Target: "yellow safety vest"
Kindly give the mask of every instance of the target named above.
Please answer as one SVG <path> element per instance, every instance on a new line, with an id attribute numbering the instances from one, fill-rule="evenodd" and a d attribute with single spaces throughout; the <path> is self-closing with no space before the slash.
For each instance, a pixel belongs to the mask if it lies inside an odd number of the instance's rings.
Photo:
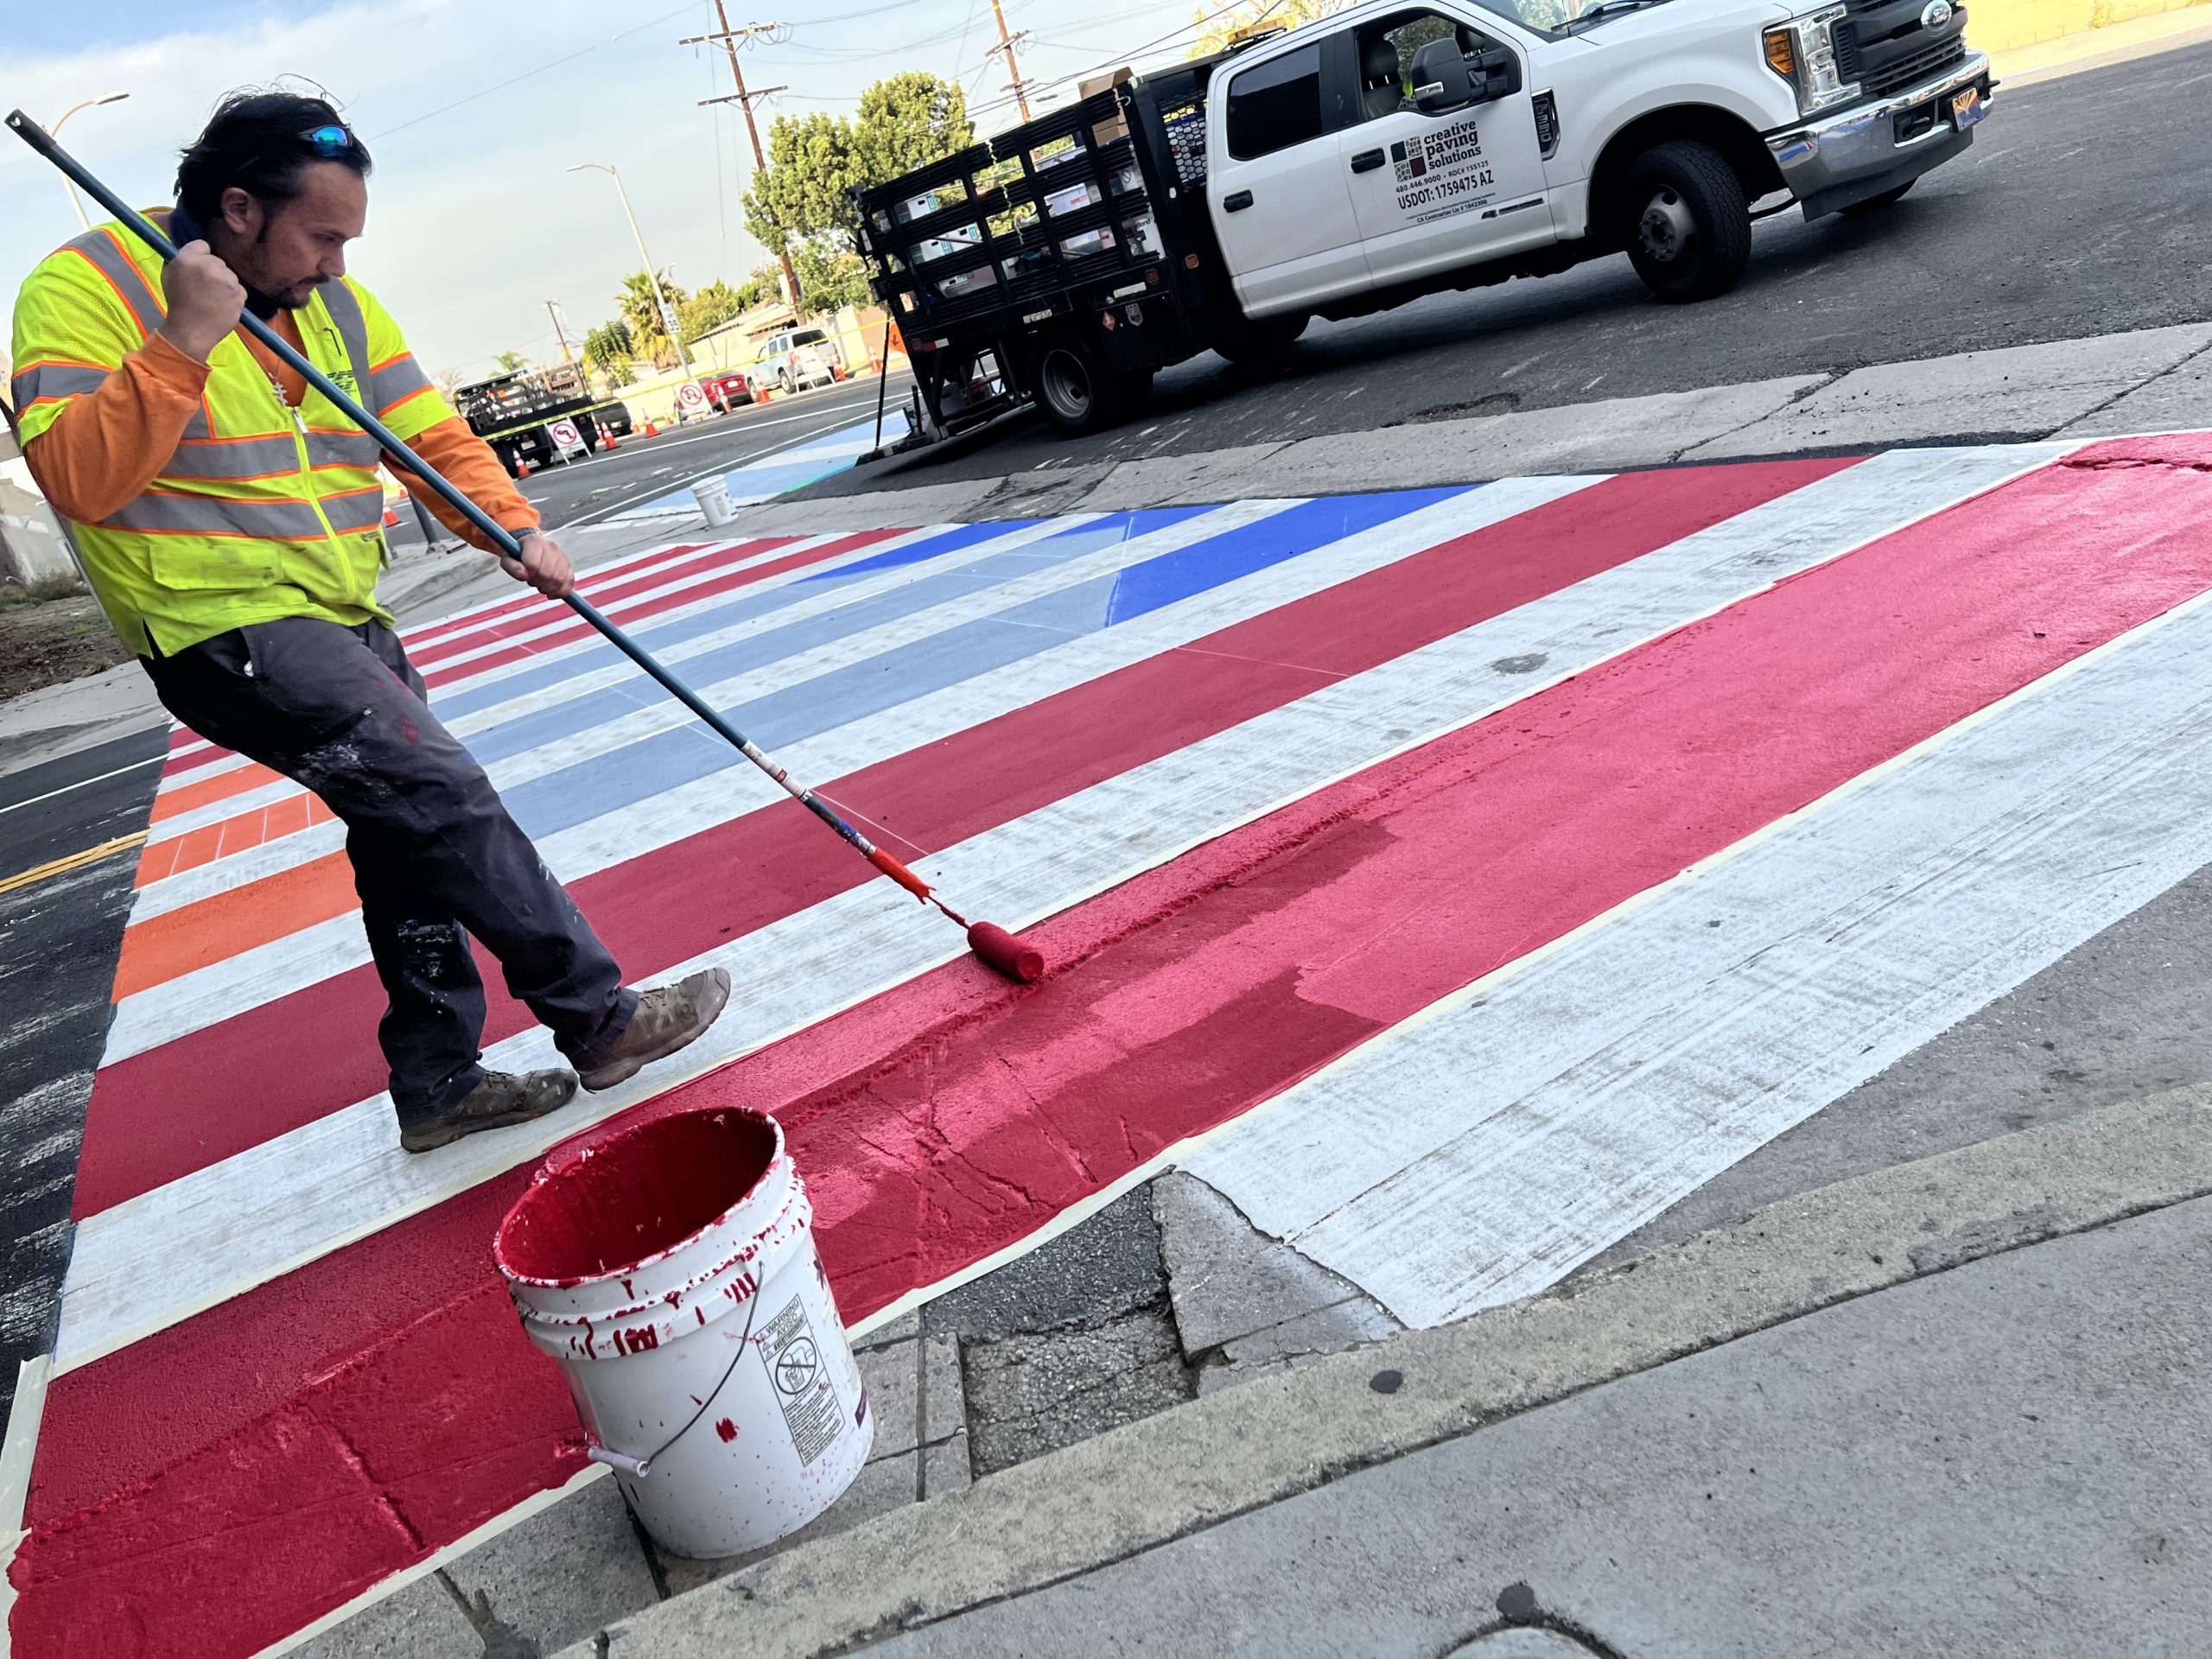
<path id="1" fill-rule="evenodd" d="M 228 629 L 288 616 L 321 616 L 349 626 L 388 616 L 373 595 L 385 556 L 378 448 L 313 387 L 294 410 L 237 333 L 215 346 L 200 407 L 149 488 L 104 521 L 74 525 L 78 550 L 111 624 L 134 652 L 169 654 Z M 164 320 L 160 258 L 120 224 L 108 223 L 77 238 L 42 261 L 23 284 L 15 309 L 12 394 L 26 442 L 48 429 L 73 398 L 92 393 Z M 321 286 L 297 316 L 307 356 L 407 442 L 452 413 L 409 351 L 394 321 L 351 277 Z"/>

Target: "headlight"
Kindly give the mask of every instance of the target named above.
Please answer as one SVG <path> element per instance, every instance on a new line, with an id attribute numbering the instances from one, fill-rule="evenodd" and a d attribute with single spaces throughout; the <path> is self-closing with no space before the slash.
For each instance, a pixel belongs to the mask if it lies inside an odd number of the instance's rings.
<path id="1" fill-rule="evenodd" d="M 1843 79 L 1834 31 L 1847 15 L 1843 6 L 1834 4 L 1792 20 L 1789 23 L 1765 30 L 1764 38 L 1764 57 L 1770 67 L 1791 82 L 1796 92 L 1801 114 L 1808 115 L 1859 97 L 1859 83 Z"/>

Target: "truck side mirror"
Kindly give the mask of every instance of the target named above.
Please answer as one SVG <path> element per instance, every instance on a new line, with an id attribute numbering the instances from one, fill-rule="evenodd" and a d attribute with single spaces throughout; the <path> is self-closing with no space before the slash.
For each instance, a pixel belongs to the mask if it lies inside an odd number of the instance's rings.
<path id="1" fill-rule="evenodd" d="M 1410 73 L 1415 106 L 1423 114 L 1438 115 L 1462 109 L 1478 101 L 1478 91 L 1472 76 L 1454 38 L 1444 38 L 1427 42 L 1416 50 Z"/>

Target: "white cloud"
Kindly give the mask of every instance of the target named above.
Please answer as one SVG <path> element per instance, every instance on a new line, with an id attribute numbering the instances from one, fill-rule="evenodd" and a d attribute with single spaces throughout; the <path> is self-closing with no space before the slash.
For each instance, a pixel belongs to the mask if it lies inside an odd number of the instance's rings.
<path id="1" fill-rule="evenodd" d="M 353 270 L 391 308 L 426 363 L 478 370 L 499 349 L 556 356 L 544 299 L 561 301 L 574 336 L 611 313 L 621 277 L 639 263 L 612 183 L 604 175 L 564 171 L 575 161 L 618 165 L 652 256 L 687 289 L 719 276 L 738 281 L 764 257 L 743 229 L 738 197 L 753 164 L 734 108 L 700 109 L 696 100 L 732 90 L 726 61 L 676 41 L 713 27 L 709 0 L 343 0 L 322 11 L 220 32 L 190 33 L 188 6 L 170 10 L 185 27 L 163 37 L 58 57 L 0 57 L 0 111 L 18 106 L 48 122 L 79 98 L 125 89 L 129 101 L 81 112 L 60 136 L 68 149 L 130 200 L 146 206 L 167 200 L 177 153 L 225 90 L 291 73 L 311 77 L 335 95 L 376 155 L 368 233 L 352 252 Z M 915 0 L 868 19 L 809 27 L 804 19 L 862 10 L 871 0 L 810 0 L 783 15 L 798 26 L 792 43 L 760 51 L 750 79 L 847 101 L 871 79 L 911 67 L 963 78 L 976 105 L 1000 95 L 1001 66 L 984 58 L 992 30 L 986 0 Z M 1131 45 L 1188 21 L 1192 0 L 1166 0 L 1094 13 L 1096 0 L 1014 0 L 1009 18 L 1065 45 L 1038 45 L 1023 60 L 1033 77 L 1072 73 L 1117 43 Z M 0 134 L 0 307 L 34 264 L 78 230 L 58 174 L 10 137 Z M 443 113 L 419 117 L 576 51 L 576 59 Z M 904 55 L 891 48 L 944 35 Z"/>

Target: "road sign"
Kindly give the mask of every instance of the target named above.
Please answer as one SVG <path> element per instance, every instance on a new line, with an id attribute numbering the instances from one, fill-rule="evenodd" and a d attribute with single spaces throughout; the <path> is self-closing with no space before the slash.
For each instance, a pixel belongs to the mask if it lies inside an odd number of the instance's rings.
<path id="1" fill-rule="evenodd" d="M 687 416 L 704 413 L 707 407 L 707 400 L 700 386 L 695 382 L 685 382 L 677 389 L 676 400 L 679 412 Z"/>
<path id="2" fill-rule="evenodd" d="M 557 454 L 564 460 L 589 453 L 574 419 L 563 418 L 550 423 L 547 429 L 549 438 Z"/>

